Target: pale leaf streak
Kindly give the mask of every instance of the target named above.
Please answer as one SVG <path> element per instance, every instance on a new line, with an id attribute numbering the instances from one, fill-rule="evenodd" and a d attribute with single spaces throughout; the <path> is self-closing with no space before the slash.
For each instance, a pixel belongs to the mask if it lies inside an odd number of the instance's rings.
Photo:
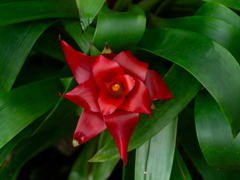
<path id="1" fill-rule="evenodd" d="M 176 157 L 177 161 L 177 162 L 179 166 L 181 172 L 184 179 L 185 180 L 186 180 L 186 178 L 181 166 L 181 164 L 180 164 L 178 156 Z"/>

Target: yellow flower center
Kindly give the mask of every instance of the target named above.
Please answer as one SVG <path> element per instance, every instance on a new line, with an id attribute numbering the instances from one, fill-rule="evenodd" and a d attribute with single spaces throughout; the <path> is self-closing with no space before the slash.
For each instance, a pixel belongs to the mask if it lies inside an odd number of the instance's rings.
<path id="1" fill-rule="evenodd" d="M 114 92 L 118 92 L 120 89 L 121 88 L 119 84 L 115 83 L 117 84 L 112 85 L 112 91 Z"/>

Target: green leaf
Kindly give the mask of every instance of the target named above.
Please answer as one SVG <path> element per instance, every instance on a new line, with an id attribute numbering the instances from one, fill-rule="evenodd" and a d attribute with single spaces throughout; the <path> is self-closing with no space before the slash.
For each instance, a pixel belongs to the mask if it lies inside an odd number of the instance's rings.
<path id="1" fill-rule="evenodd" d="M 154 23 L 152 22 L 154 26 L 154 27 L 163 28 L 173 28 L 182 29 L 199 33 L 204 35 L 210 38 L 226 48 L 235 58 L 238 62 L 239 64 L 240 62 L 240 54 L 238 45 L 240 40 L 240 31 L 235 28 L 231 25 L 219 19 L 214 18 L 205 16 L 198 16 L 179 18 L 170 19 L 166 19 L 158 18 L 154 16 L 151 16 L 151 20 L 155 22 Z"/>
<path id="2" fill-rule="evenodd" d="M 117 11 L 122 11 L 126 10 L 129 5 L 130 4 L 131 4 L 133 0 L 122 0 L 120 1 L 116 1 L 116 2 L 113 9 Z"/>
<path id="3" fill-rule="evenodd" d="M 36 119 L 46 112 L 56 104 L 59 99 L 58 91 L 62 91 L 63 89 L 62 85 L 58 78 L 51 78 L 22 86 L 14 89 L 0 96 L 0 125 L 1 123 L 0 130 L 0 148 L 4 146 L 8 142 L 16 135 Z"/>
<path id="4" fill-rule="evenodd" d="M 62 19 L 62 23 L 64 27 L 67 31 L 73 38 L 76 42 L 82 51 L 82 52 L 86 54 L 89 50 L 90 44 L 90 42 L 93 38 L 94 32 L 95 30 L 96 29 L 90 26 L 85 29 L 85 31 L 82 35 L 81 28 L 79 22 L 80 21 L 69 19 Z M 84 2 L 86 2 L 85 0 Z"/>
<path id="5" fill-rule="evenodd" d="M 47 27 L 51 25 L 54 21 L 47 21 L 43 22 L 38 22 L 24 23 L 0 27 L 0 50 L 1 48 L 0 55 L 0 74 L 1 72 L 0 79 L 0 95 L 10 90 L 23 64 L 32 47 L 38 38 Z"/>
<path id="6" fill-rule="evenodd" d="M 218 3 L 212 2 L 208 2 L 201 6 L 195 14 L 195 15 L 208 16 L 216 18 L 221 19 L 226 22 L 232 25 L 239 30 L 240 30 L 240 18 L 235 12 L 223 5 Z"/>
<path id="7" fill-rule="evenodd" d="M 221 169 L 240 170 L 240 163 L 239 165 L 240 157 L 238 154 L 240 153 L 240 136 L 237 136 L 234 140 L 231 135 L 231 130 L 223 114 L 222 113 L 220 108 L 216 102 L 208 92 L 205 91 L 198 94 L 195 103 L 195 120 L 197 133 L 197 137 L 202 151 L 205 158 L 209 165 L 215 168 Z"/>
<path id="8" fill-rule="evenodd" d="M 75 50 L 80 51 L 79 47 L 78 46 L 74 40 L 68 35 L 67 36 L 61 33 L 49 28 L 45 31 L 43 33 L 38 39 L 34 45 L 33 48 L 33 50 L 35 50 L 41 53 L 49 56 L 62 61 L 65 62 L 66 62 L 66 60 L 62 49 L 59 40 L 59 35 L 61 35 L 61 38 L 73 47 Z"/>
<path id="9" fill-rule="evenodd" d="M 227 120 L 231 127 L 233 137 L 236 137 L 240 130 L 240 120 L 239 122 L 240 113 L 239 108 L 240 96 L 239 92 L 240 88 L 240 69 L 239 65 L 232 55 L 224 48 L 212 40 L 203 35 L 188 31 L 176 29 L 172 29 L 161 29 L 147 30 L 139 45 L 140 49 L 148 51 L 172 61 L 183 67 L 196 77 L 211 94 L 219 104 Z"/>
<path id="10" fill-rule="evenodd" d="M 0 167 L 4 161 L 9 153 L 13 150 L 13 148 L 25 138 L 34 132 L 41 123 L 43 120 L 43 118 L 41 117 L 37 119 L 25 128 L 14 137 L 6 144 L 0 149 Z M 44 117 L 48 112 L 43 115 Z"/>
<path id="11" fill-rule="evenodd" d="M 47 30 L 42 33 L 42 34 L 38 39 L 34 45 L 32 49 L 36 51 L 54 58 L 64 62 L 66 62 L 66 60 L 63 51 L 59 42 L 59 37 L 58 39 L 59 33 L 54 32 L 49 30 Z"/>
<path id="12" fill-rule="evenodd" d="M 173 164 L 170 180 L 192 180 L 192 179 L 184 162 L 177 148 L 175 148 L 175 152 Z"/>
<path id="13" fill-rule="evenodd" d="M 79 118 L 76 113 L 74 113 L 79 106 L 78 106 L 70 101 L 62 97 L 60 97 L 60 99 L 54 108 L 45 119 L 35 132 L 36 133 L 38 133 L 42 131 L 54 129 L 53 128 L 56 126 L 67 120 L 65 119 L 72 118 L 79 119 Z M 76 80 L 72 78 L 66 89 L 64 93 L 68 92 L 77 86 Z M 75 126 L 77 125 L 76 123 Z"/>
<path id="14" fill-rule="evenodd" d="M 120 158 L 116 158 L 103 162 L 96 162 L 92 164 L 92 168 L 89 176 L 88 177 L 89 180 L 106 180 L 111 174 L 114 168 L 118 162 L 119 162 Z M 101 133 L 97 150 L 99 150 L 111 140 L 114 138 L 112 136 L 107 129 Z M 89 160 L 91 158 L 90 156 Z"/>
<path id="15" fill-rule="evenodd" d="M 125 168 L 123 163 L 123 173 L 122 180 L 134 180 L 135 178 L 134 174 L 135 175 L 134 171 L 135 169 L 135 164 L 136 150 L 135 150 L 128 152 L 127 159 L 127 164 Z"/>
<path id="16" fill-rule="evenodd" d="M 205 0 L 203 1 L 212 2 L 216 2 L 224 5 L 229 7 L 233 9 L 240 10 L 240 1 L 238 0 Z"/>
<path id="17" fill-rule="evenodd" d="M 161 131 L 146 142 L 141 146 L 136 149 L 136 156 L 135 175 L 135 179 L 140 180 L 153 180 L 151 179 L 165 180 L 170 178 L 173 161 L 174 155 L 175 145 L 176 139 L 177 121 L 177 117 L 176 117 L 166 126 Z M 163 164 L 160 167 L 159 163 Z"/>
<path id="18" fill-rule="evenodd" d="M 102 7 L 104 3 L 107 0 L 87 0 L 89 1 L 81 0 L 76 0 L 77 5 L 79 13 L 81 26 L 83 31 L 85 31 L 87 27 L 91 24 L 93 20 Z"/>
<path id="19" fill-rule="evenodd" d="M 136 5 L 131 5 L 126 12 L 118 12 L 108 9 L 106 3 L 102 8 L 99 14 L 98 21 L 95 33 L 93 39 L 93 43 L 100 51 L 104 48 L 106 41 L 109 46 L 113 51 L 113 52 L 117 53 L 123 50 L 128 50 L 137 45 L 141 38 L 144 32 L 146 24 L 146 18 L 144 12 L 141 8 Z"/>
<path id="20" fill-rule="evenodd" d="M 154 104 L 160 111 L 154 110 L 152 112 L 152 116 L 150 120 L 148 115 L 141 114 L 139 121 L 132 135 L 128 150 L 130 151 L 138 147 L 156 134 L 168 124 L 195 96 L 200 89 L 201 85 L 195 78 L 186 71 L 180 67 L 175 64 L 164 78 L 164 80 L 171 93 L 172 93 L 174 98 L 167 102 L 162 105 L 162 101 L 155 101 Z M 95 155 L 91 160 L 95 162 L 98 161 L 104 161 L 115 157 L 119 157 L 119 153 L 115 141 L 112 141 L 99 151 Z"/>
<path id="21" fill-rule="evenodd" d="M 0 173 L 0 179 L 12 180 L 16 179 L 19 172 L 23 165 L 31 158 L 51 145 L 67 135 L 68 135 L 74 131 L 75 125 L 77 123 L 77 119 L 69 118 L 68 120 L 61 124 L 55 127 L 54 130 L 45 131 L 35 135 L 27 139 L 19 144 L 15 149 L 15 153 L 14 157 L 10 160 L 10 162 L 6 164 L 1 168 Z"/>
<path id="22" fill-rule="evenodd" d="M 3 26 L 16 23 L 40 19 L 51 18 L 78 18 L 78 14 L 76 4 L 74 1 L 64 0 L 57 1 L 55 0 L 49 0 L 47 1 L 22 1 L 12 2 L 1 4 L 0 5 L 0 26 Z"/>
<path id="23" fill-rule="evenodd" d="M 89 165 L 88 159 L 95 153 L 97 146 L 98 140 L 99 138 L 97 137 L 99 136 L 95 137 L 88 142 L 86 143 L 77 159 L 74 164 L 69 175 L 68 180 L 84 180 L 88 179 Z"/>
<path id="24" fill-rule="evenodd" d="M 202 176 L 204 180 L 214 180 L 212 179 L 222 180 L 239 179 L 240 177 L 240 172 L 238 171 L 228 171 L 218 170 L 213 168 L 209 166 L 204 158 L 198 143 L 195 127 L 194 120 L 194 112 L 193 108 L 186 107 L 179 115 L 178 132 L 178 138 L 181 144 L 184 148 L 187 153 Z M 191 178 L 195 179 L 194 176 Z"/>

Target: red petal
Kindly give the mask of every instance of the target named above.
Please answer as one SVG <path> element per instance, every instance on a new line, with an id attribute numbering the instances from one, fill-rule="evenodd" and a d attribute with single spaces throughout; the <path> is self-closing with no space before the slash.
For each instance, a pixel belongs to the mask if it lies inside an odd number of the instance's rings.
<path id="1" fill-rule="evenodd" d="M 63 97 L 84 108 L 85 109 L 96 112 L 99 112 L 100 110 L 98 103 L 98 101 L 99 91 L 100 91 L 93 78 L 79 85 L 71 91 L 65 94 L 66 95 L 60 95 Z"/>
<path id="2" fill-rule="evenodd" d="M 121 83 L 123 90 L 122 94 L 118 97 L 123 97 L 127 95 L 133 88 L 135 84 L 135 82 L 134 78 L 131 77 L 131 76 L 124 74 L 126 75 L 118 75 L 113 78 L 113 81 L 117 81 Z"/>
<path id="3" fill-rule="evenodd" d="M 144 113 L 151 114 L 151 107 L 152 103 L 150 99 L 149 93 L 144 83 L 137 79 L 135 79 L 135 85 L 131 92 L 126 96 L 125 95 L 125 99 L 121 106 L 119 108 L 123 110 L 128 111 L 139 113 Z"/>
<path id="4" fill-rule="evenodd" d="M 78 144 L 73 144 L 74 148 L 77 145 L 83 144 L 84 143 L 90 139 L 97 135 L 105 129 L 106 127 L 105 123 L 101 114 L 97 112 L 87 111 L 89 110 L 83 110 L 83 111 L 78 122 L 76 129 L 74 133 L 74 140 L 77 140 Z"/>
<path id="5" fill-rule="evenodd" d="M 100 106 L 101 112 L 101 114 L 105 115 L 113 113 L 122 103 L 124 101 L 124 97 L 115 97 L 111 94 L 108 91 L 106 86 L 105 86 L 101 89 L 98 100 Z"/>
<path id="6" fill-rule="evenodd" d="M 127 159 L 127 153 L 128 147 L 130 140 L 132 134 L 134 129 L 137 124 L 139 117 L 139 113 L 137 113 L 129 112 L 118 109 L 115 112 L 109 115 L 104 116 L 104 119 L 107 127 L 109 131 L 115 140 L 119 150 L 120 155 L 126 167 Z"/>
<path id="7" fill-rule="evenodd" d="M 113 60 L 117 62 L 119 64 L 126 74 L 128 74 L 141 80 L 144 81 L 147 73 L 148 67 L 148 63 L 143 62 L 139 60 L 135 57 L 133 55 L 130 50 L 128 51 L 123 51 L 116 56 Z"/>
<path id="8" fill-rule="evenodd" d="M 97 57 L 94 57 L 88 56 L 82 53 L 75 50 L 68 44 L 64 41 L 59 38 L 60 43 L 64 52 L 67 62 L 70 67 L 75 78 L 78 83 L 80 84 L 88 80 L 93 77 L 92 72 L 92 67 L 95 62 L 96 58 Z"/>
<path id="9" fill-rule="evenodd" d="M 114 57 L 118 54 L 113 53 L 113 52 L 109 47 L 107 43 L 107 41 L 104 49 L 102 52 L 102 55 L 107 58 L 113 60 L 111 59 L 116 58 Z"/>
<path id="10" fill-rule="evenodd" d="M 151 101 L 159 99 L 169 99 L 173 98 L 172 94 L 171 94 L 163 80 L 160 75 L 156 72 L 152 70 L 148 70 L 145 82 L 145 84 L 147 87 L 148 88 L 151 100 Z"/>
<path id="11" fill-rule="evenodd" d="M 107 83 L 111 82 L 113 78 L 117 75 L 121 74 L 125 74 L 124 73 L 120 66 L 115 62 L 104 57 L 104 56 L 101 55 L 97 57 L 96 61 L 93 66 L 93 75 L 95 79 L 95 81 L 101 90 L 101 88 L 106 85 L 104 84 Z"/>

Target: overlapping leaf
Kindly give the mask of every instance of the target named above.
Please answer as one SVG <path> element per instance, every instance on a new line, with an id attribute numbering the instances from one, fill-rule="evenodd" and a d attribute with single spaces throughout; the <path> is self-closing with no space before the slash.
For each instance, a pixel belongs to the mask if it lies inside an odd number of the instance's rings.
<path id="1" fill-rule="evenodd" d="M 176 137 L 177 123 L 177 118 L 173 118 L 175 119 L 172 121 L 157 134 L 147 141 L 141 146 L 137 148 L 136 153 L 135 177 L 135 179 L 140 180 L 153 180 L 151 179 L 165 180 L 170 178 L 173 161 L 175 146 Z"/>
<path id="2" fill-rule="evenodd" d="M 239 108 L 240 96 L 239 92 L 240 88 L 240 69 L 239 65 L 233 56 L 224 48 L 205 36 L 197 33 L 176 29 L 172 29 L 155 29 L 146 31 L 143 38 L 138 46 L 142 49 L 163 57 L 176 63 L 183 67 L 196 77 L 211 94 L 219 104 L 227 120 L 231 126 L 233 137 L 236 137 L 240 130 L 240 120 L 239 122 L 240 113 Z"/>
<path id="3" fill-rule="evenodd" d="M 218 43 L 223 46 L 234 56 L 236 60 L 240 63 L 240 53 L 239 49 L 238 44 L 240 40 L 240 31 L 235 28 L 231 25 L 219 19 L 214 18 L 210 17 L 200 16 L 194 16 L 190 17 L 178 18 L 168 19 L 158 18 L 152 15 L 150 19 L 149 25 L 152 27 L 157 28 L 173 28 L 182 29 L 195 32 L 200 33 L 212 39 Z M 232 16 L 228 17 L 230 20 Z M 240 23 L 240 17 L 238 20 L 239 20 Z"/>
<path id="4" fill-rule="evenodd" d="M 232 25 L 237 29 L 240 30 L 240 17 L 234 12 L 232 10 L 221 4 L 213 2 L 209 2 L 207 3 L 206 3 L 198 9 L 198 11 L 194 14 L 196 15 L 207 16 L 214 17 L 220 19 L 221 19 L 226 22 Z"/>
<path id="5" fill-rule="evenodd" d="M 194 121 L 194 113 L 193 108 L 186 107 L 179 115 L 178 132 L 178 137 L 181 144 L 182 145 L 194 164 L 197 169 L 204 179 L 205 180 L 211 180 L 216 179 L 220 180 L 239 179 L 240 177 L 240 173 L 237 171 L 230 171 L 218 170 L 213 168 L 208 165 L 204 157 L 199 146 L 196 134 L 195 126 Z"/>
<path id="6" fill-rule="evenodd" d="M 1 123 L 0 130 L 0 148 L 4 146 L 8 142 L 16 135 L 22 130 L 35 120 L 46 112 L 56 104 L 59 98 L 58 91 L 62 91 L 63 89 L 62 85 L 58 78 L 51 78 L 48 79 L 25 85 L 8 92 L 0 96 L 0 125 Z"/>
<path id="7" fill-rule="evenodd" d="M 108 9 L 106 3 L 102 8 L 99 14 L 98 21 L 95 33 L 93 39 L 93 43 L 100 51 L 104 48 L 106 41 L 110 48 L 116 53 L 117 53 L 123 50 L 128 50 L 132 48 L 137 45 L 141 38 L 144 32 L 146 24 L 146 18 L 143 10 L 135 5 L 131 5 L 126 12 L 118 12 Z"/>
<path id="8" fill-rule="evenodd" d="M 106 0 L 97 0 L 99 1 L 91 0 L 86 1 L 84 0 L 76 0 L 77 5 L 79 13 L 81 26 L 82 27 L 82 31 L 85 31 L 88 26 L 90 25 L 97 14 L 100 10 Z"/>
<path id="9" fill-rule="evenodd" d="M 173 164 L 172 169 L 170 180 L 192 180 L 192 179 L 186 166 L 177 148 L 175 148 L 175 152 Z"/>
<path id="10" fill-rule="evenodd" d="M 240 2 L 237 0 L 205 0 L 203 1 L 212 2 L 216 2 L 224 5 L 229 7 L 233 9 L 240 10 Z"/>
<path id="11" fill-rule="evenodd" d="M 1 48 L 0 55 L 0 65 L 1 63 L 0 70 L 1 74 L 0 79 L 0 95 L 10 90 L 23 64 L 32 47 L 38 38 L 45 29 L 53 23 L 53 21 L 46 21 L 42 22 L 35 22 L 18 24 L 0 27 L 0 50 Z"/>
<path id="12" fill-rule="evenodd" d="M 216 102 L 207 91 L 202 92 L 197 96 L 195 104 L 195 119 L 197 135 L 200 146 L 204 156 L 206 159 L 209 165 L 215 168 L 222 169 L 239 170 L 240 168 L 239 162 L 240 160 L 239 152 L 240 148 L 240 136 L 237 136 L 234 140 L 231 135 L 231 130 L 223 114 L 222 113 L 220 108 Z"/>
<path id="13" fill-rule="evenodd" d="M 50 0 L 48 1 L 19 1 L 0 4 L 0 26 L 3 26 L 16 23 L 40 19 L 51 18 L 78 18 L 78 13 L 77 9 L 76 2 L 67 0 Z"/>
<path id="14" fill-rule="evenodd" d="M 82 52 L 86 54 L 88 52 L 90 45 L 90 41 L 92 40 L 94 33 L 95 29 L 94 28 L 90 26 L 86 29 L 85 30 L 85 31 L 82 35 L 81 28 L 79 22 L 80 21 L 68 19 L 62 19 L 62 23 L 64 27 L 68 32 L 74 39 L 82 51 Z"/>
<path id="15" fill-rule="evenodd" d="M 200 83 L 186 71 L 180 67 L 176 65 L 168 72 L 169 73 L 165 76 L 164 80 L 171 93 L 173 94 L 174 98 L 162 105 L 162 101 L 155 101 L 154 104 L 160 111 L 152 110 L 152 116 L 149 120 L 147 115 L 141 115 L 138 123 L 132 135 L 128 150 L 132 150 L 136 148 L 152 137 L 156 134 L 162 129 L 182 110 L 195 96 L 201 87 Z M 112 141 L 99 151 L 97 153 L 90 161 L 104 161 L 119 156 L 118 150 L 114 141 Z"/>

